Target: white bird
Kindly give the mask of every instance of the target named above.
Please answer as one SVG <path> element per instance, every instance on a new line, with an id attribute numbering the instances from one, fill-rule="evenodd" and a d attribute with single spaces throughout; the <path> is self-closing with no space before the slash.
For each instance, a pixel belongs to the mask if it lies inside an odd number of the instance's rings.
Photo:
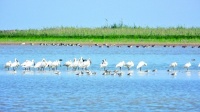
<path id="1" fill-rule="evenodd" d="M 127 62 L 125 65 L 128 69 L 129 71 L 130 69 L 130 68 L 134 66 L 134 63 L 131 61 Z"/>
<path id="2" fill-rule="evenodd" d="M 76 70 L 79 64 L 79 60 L 78 62 L 76 59 L 75 57 L 74 60 L 70 66 L 68 67 L 72 67 L 75 71 Z"/>
<path id="3" fill-rule="evenodd" d="M 81 56 L 81 58 L 80 57 L 79 61 L 81 64 L 84 60 Z"/>
<path id="4" fill-rule="evenodd" d="M 9 62 L 6 62 L 5 66 L 3 67 L 8 68 L 8 71 L 11 66 L 12 62 L 11 61 L 7 61 Z"/>
<path id="5" fill-rule="evenodd" d="M 26 65 L 26 62 L 30 60 L 27 60 L 21 64 L 22 67 Z"/>
<path id="6" fill-rule="evenodd" d="M 57 60 L 53 62 L 52 61 L 51 67 L 53 70 L 57 70 L 57 67 L 60 66 L 60 62 L 61 61 Z"/>
<path id="7" fill-rule="evenodd" d="M 100 68 L 104 68 L 104 71 L 105 69 L 108 65 L 108 61 L 107 63 L 106 59 L 102 60 L 102 63 L 100 64 Z"/>
<path id="8" fill-rule="evenodd" d="M 41 63 L 41 69 L 45 70 L 43 69 L 46 68 L 48 65 L 46 60 L 44 58 Z"/>
<path id="9" fill-rule="evenodd" d="M 87 60 L 82 62 L 80 66 L 79 64 L 80 68 L 85 69 L 86 69 L 87 71 L 88 67 L 90 67 L 91 63 L 92 63 L 90 59 L 90 58 Z"/>
<path id="10" fill-rule="evenodd" d="M 174 63 L 171 63 L 169 67 L 172 67 L 174 71 L 174 68 L 178 65 L 177 62 L 172 62 Z"/>
<path id="11" fill-rule="evenodd" d="M 197 66 L 200 67 L 200 64 Z"/>
<path id="12" fill-rule="evenodd" d="M 137 66 L 137 69 L 140 69 L 141 72 L 141 68 L 144 66 L 147 66 L 147 63 L 143 62 L 145 61 L 140 61 Z"/>
<path id="13" fill-rule="evenodd" d="M 45 69 L 48 65 L 46 60 L 44 59 L 42 59 L 42 61 L 36 63 L 34 67 L 34 68 L 38 68 L 38 70 L 43 70 L 44 72 L 44 67 Z"/>
<path id="14" fill-rule="evenodd" d="M 187 69 L 187 72 L 188 70 L 191 65 L 191 63 L 189 62 L 185 64 L 184 67 L 185 68 Z"/>
<path id="15" fill-rule="evenodd" d="M 26 60 L 25 62 L 20 65 L 24 68 L 26 69 L 24 70 L 30 70 L 30 68 L 34 66 L 34 60 L 30 61 L 31 60 Z"/>
<path id="16" fill-rule="evenodd" d="M 11 64 L 11 68 L 12 67 L 15 72 L 16 70 L 20 64 L 16 58 L 15 57 L 15 61 Z"/>
<path id="17" fill-rule="evenodd" d="M 47 65 L 49 69 L 50 72 L 50 68 L 52 67 L 52 61 L 48 61 L 47 64 Z"/>
<path id="18" fill-rule="evenodd" d="M 62 65 L 67 67 L 67 71 L 70 66 L 71 66 L 72 62 L 71 60 L 68 61 L 64 63 L 66 64 Z"/>
<path id="19" fill-rule="evenodd" d="M 116 66 L 117 69 L 119 67 L 121 71 L 121 68 L 126 64 L 124 63 L 126 62 L 123 61 L 119 62 Z"/>
<path id="20" fill-rule="evenodd" d="M 43 62 L 39 61 L 41 62 L 37 62 L 34 67 L 35 68 L 39 69 L 37 70 L 41 69 L 41 63 Z"/>

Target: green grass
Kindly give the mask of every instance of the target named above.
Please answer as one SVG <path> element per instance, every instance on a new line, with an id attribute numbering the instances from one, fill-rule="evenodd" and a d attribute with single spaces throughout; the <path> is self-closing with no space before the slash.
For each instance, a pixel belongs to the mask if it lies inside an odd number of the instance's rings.
<path id="1" fill-rule="evenodd" d="M 35 42 L 45 42 L 50 43 L 54 42 L 71 43 L 88 43 L 86 44 L 95 43 L 107 43 L 124 44 L 128 44 L 135 43 L 133 44 L 142 43 L 161 43 L 188 44 L 199 44 L 200 42 L 200 28 L 185 28 L 181 27 L 161 28 L 154 28 L 144 27 L 146 28 L 138 27 L 132 27 L 122 26 L 122 24 L 119 28 L 118 26 L 112 27 L 112 26 L 108 28 L 103 27 L 101 28 L 80 28 L 66 27 L 46 28 L 39 30 L 35 29 L 23 30 L 1 30 L 0 33 L 0 42 L 3 43 Z"/>

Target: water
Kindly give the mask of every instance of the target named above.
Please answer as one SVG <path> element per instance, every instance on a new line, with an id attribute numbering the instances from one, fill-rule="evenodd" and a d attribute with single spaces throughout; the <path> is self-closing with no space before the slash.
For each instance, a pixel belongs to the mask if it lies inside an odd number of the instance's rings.
<path id="1" fill-rule="evenodd" d="M 31 46 L 27 45 L 23 46 L 15 45 L 0 45 L 0 52 L 1 55 L 0 60 L 0 111 L 12 112 L 41 111 L 143 111 L 191 111 L 200 111 L 200 71 L 198 65 L 200 62 L 200 51 L 198 47 L 192 48 L 191 46 L 184 48 L 179 46 L 174 48 L 170 47 L 165 48 L 161 46 L 146 48 L 138 48 L 134 47 L 130 48 L 123 46 L 119 48 L 114 46 L 109 48 L 105 47 L 101 48 L 93 46 L 94 47 L 85 46 L 81 47 L 73 46 Z M 24 72 L 22 68 L 18 68 L 17 72 L 8 71 L 2 67 L 9 60 L 13 61 L 16 57 L 22 64 L 26 59 L 40 61 L 44 58 L 53 61 L 59 59 L 63 59 L 62 64 L 68 60 L 73 60 L 73 58 L 80 58 L 80 57 L 92 59 L 92 64 L 89 70 L 97 72 L 97 74 L 90 76 L 85 74 L 82 76 L 75 75 L 78 71 L 67 70 L 64 66 L 57 68 L 61 71 L 61 75 L 57 75 L 47 69 L 43 72 L 31 69 L 33 70 L 30 72 Z M 107 70 L 116 70 L 115 65 L 121 61 L 133 61 L 135 65 L 130 71 L 134 74 L 131 76 L 127 76 L 128 71 L 127 68 L 122 68 L 123 75 L 121 76 L 102 75 L 103 71 L 99 66 L 103 59 L 107 60 L 109 64 Z M 149 70 L 158 69 L 156 73 L 151 72 L 147 73 L 143 72 L 139 72 L 136 68 L 138 62 L 144 60 L 148 65 L 141 70 Z M 179 64 L 175 69 L 178 75 L 174 76 L 170 75 L 166 70 L 169 69 L 169 64 L 175 61 Z M 188 72 L 183 68 L 184 64 L 190 61 L 192 65 Z"/>

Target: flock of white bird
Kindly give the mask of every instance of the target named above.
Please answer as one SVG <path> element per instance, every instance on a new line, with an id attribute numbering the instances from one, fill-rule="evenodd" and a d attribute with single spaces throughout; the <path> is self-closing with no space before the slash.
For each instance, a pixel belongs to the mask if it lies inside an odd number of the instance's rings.
<path id="1" fill-rule="evenodd" d="M 19 66 L 20 68 L 20 66 L 26 71 L 30 71 L 32 67 L 33 68 L 36 69 L 39 71 L 44 71 L 46 67 L 47 68 L 50 70 L 57 71 L 54 73 L 59 74 L 61 73 L 59 72 L 61 71 L 57 70 L 59 66 L 62 66 L 61 63 L 62 59 L 57 60 L 53 61 L 47 61 L 46 59 L 42 59 L 42 60 L 36 63 L 35 64 L 34 60 L 27 60 L 21 64 L 20 65 L 19 61 L 15 58 L 14 62 L 9 61 L 5 63 L 4 67 L 10 70 L 11 67 L 13 71 L 16 71 Z M 74 58 L 72 62 L 71 60 L 65 62 L 63 65 L 67 67 L 67 71 L 70 68 L 75 71 L 80 69 L 85 70 L 87 74 L 97 74 L 94 72 L 92 72 L 88 70 L 88 69 L 92 63 L 89 57 L 89 59 L 83 59 L 82 57 L 78 59 Z M 117 64 L 116 63 L 116 68 L 119 68 L 119 70 L 116 70 L 113 72 L 120 75 L 121 74 L 120 70 L 121 72 L 122 67 L 127 67 L 128 70 L 135 66 L 134 65 L 133 61 L 130 61 L 126 62 L 122 61 Z M 100 68 L 103 68 L 104 70 L 104 71 L 103 75 L 110 74 L 110 71 L 106 70 L 108 63 L 105 58 L 104 61 L 103 59 L 101 64 L 100 62 Z M 136 68 L 140 70 L 138 71 L 142 71 L 142 67 L 147 66 L 147 63 L 143 61 L 140 61 L 137 66 Z M 167 70 L 168 72 L 173 71 L 177 66 L 178 65 L 177 62 L 174 62 L 169 65 L 169 67 L 173 69 L 171 70 Z M 184 68 L 188 71 L 191 66 L 191 63 L 189 62 L 184 65 Z M 82 71 L 77 74 L 78 75 L 84 74 L 83 73 L 83 71 Z M 145 70 L 144 72 L 149 72 L 149 70 Z M 151 72 L 155 72 L 157 71 L 156 69 Z M 175 75 L 175 73 L 172 73 L 172 75 Z M 200 64 L 197 66 L 200 67 Z"/>
<path id="2" fill-rule="evenodd" d="M 4 67 L 8 69 L 8 71 L 11 67 L 13 70 L 13 71 L 17 71 L 15 70 L 21 65 L 22 68 L 24 68 L 24 70 L 30 71 L 31 68 L 34 68 L 39 70 L 43 70 L 48 67 L 49 69 L 51 68 L 53 70 L 57 70 L 57 67 L 61 65 L 60 61 L 62 60 L 58 60 L 51 62 L 53 61 L 47 61 L 44 59 L 43 59 L 40 61 L 36 63 L 35 64 L 34 60 L 27 60 L 21 64 L 20 65 L 19 61 L 15 58 L 14 62 L 9 61 L 7 62 L 6 63 Z"/>
<path id="3" fill-rule="evenodd" d="M 31 69 L 32 68 L 37 69 L 39 71 L 43 71 L 46 69 L 44 68 L 49 68 L 49 70 L 57 71 L 58 67 L 62 65 L 61 64 L 62 59 L 57 60 L 53 61 L 47 61 L 46 59 L 42 59 L 42 60 L 36 63 L 35 64 L 34 60 L 27 60 L 21 64 L 20 65 L 19 61 L 15 58 L 14 62 L 9 61 L 4 65 L 5 69 L 6 67 L 9 71 L 11 67 L 12 68 L 14 72 L 15 70 L 16 72 L 17 68 L 21 66 L 25 71 L 30 71 Z M 90 68 L 91 63 L 90 59 L 88 59 L 86 60 L 81 57 L 78 61 L 75 57 L 74 61 L 68 61 L 63 65 L 67 67 L 67 69 L 70 68 L 68 67 L 73 68 L 73 70 L 80 69 L 78 68 L 83 69 L 88 69 L 89 66 Z"/>

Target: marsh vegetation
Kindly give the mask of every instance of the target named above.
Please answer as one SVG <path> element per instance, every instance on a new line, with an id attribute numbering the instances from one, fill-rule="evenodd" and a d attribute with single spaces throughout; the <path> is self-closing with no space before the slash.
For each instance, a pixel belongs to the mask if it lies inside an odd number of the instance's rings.
<path id="1" fill-rule="evenodd" d="M 112 24 L 114 25 L 95 28 L 87 28 L 65 27 L 59 27 L 47 28 L 39 29 L 17 30 L 1 30 L 0 33 L 0 39 L 1 43 L 18 42 L 55 42 L 74 43 L 78 43 L 76 42 L 89 44 L 92 43 L 114 43 L 119 44 L 140 43 L 164 43 L 185 44 L 196 44 L 200 43 L 200 28 L 192 27 L 193 28 L 177 27 L 164 28 L 162 27 L 153 28 L 145 27 L 139 27 L 135 26 L 131 27 L 119 24 Z"/>

